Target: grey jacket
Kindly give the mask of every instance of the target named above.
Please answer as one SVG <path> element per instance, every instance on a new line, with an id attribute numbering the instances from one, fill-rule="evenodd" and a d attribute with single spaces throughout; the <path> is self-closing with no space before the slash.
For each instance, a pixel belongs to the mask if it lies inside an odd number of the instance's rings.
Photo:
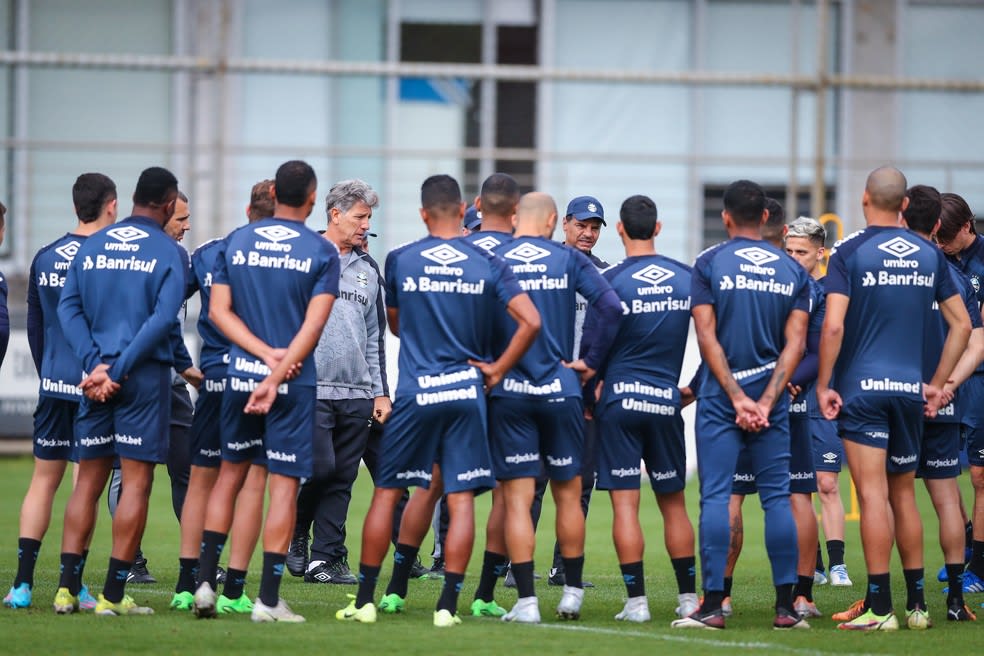
<path id="1" fill-rule="evenodd" d="M 340 257 L 339 296 L 335 302 L 314 354 L 317 374 L 317 398 L 321 400 L 366 399 L 389 395 L 385 366 L 384 342 L 386 321 L 383 282 L 377 263 L 365 252 L 357 248 Z"/>

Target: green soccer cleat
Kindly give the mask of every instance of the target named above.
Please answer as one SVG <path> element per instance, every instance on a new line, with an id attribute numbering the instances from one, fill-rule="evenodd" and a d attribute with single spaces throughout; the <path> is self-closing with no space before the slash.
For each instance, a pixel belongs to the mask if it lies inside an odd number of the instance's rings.
<path id="1" fill-rule="evenodd" d="M 928 611 L 924 608 L 917 606 L 916 608 L 906 611 L 906 617 L 907 625 L 910 630 L 925 630 L 932 627 L 932 623 Z"/>
<path id="2" fill-rule="evenodd" d="M 400 613 L 404 611 L 406 607 L 406 600 L 402 597 L 395 593 L 391 593 L 383 596 L 378 607 L 379 611 L 390 614 Z"/>
<path id="3" fill-rule="evenodd" d="M 58 614 L 71 614 L 79 611 L 79 602 L 76 596 L 72 595 L 67 587 L 60 587 L 56 592 L 53 604 L 54 611 Z"/>
<path id="4" fill-rule="evenodd" d="M 186 591 L 174 593 L 169 608 L 173 610 L 187 611 L 192 609 L 194 601 L 194 597 L 193 593 Z"/>
<path id="5" fill-rule="evenodd" d="M 343 621 L 351 621 L 363 623 L 375 623 L 377 618 L 376 608 L 372 602 L 364 604 L 361 608 L 356 608 L 355 602 L 356 596 L 349 594 L 350 603 L 347 607 L 336 612 L 336 619 Z"/>
<path id="6" fill-rule="evenodd" d="M 501 607 L 493 600 L 487 602 L 476 598 L 471 605 L 471 615 L 477 617 L 501 617 L 505 615 L 507 611 Z"/>
<path id="7" fill-rule="evenodd" d="M 456 615 L 445 609 L 434 611 L 433 623 L 435 627 L 442 628 L 449 628 L 461 624 L 462 620 Z"/>
<path id="8" fill-rule="evenodd" d="M 216 609 L 219 614 L 244 614 L 251 613 L 254 608 L 254 604 L 245 593 L 237 599 L 233 600 L 224 595 L 220 595 L 216 604 Z"/>
<path id="9" fill-rule="evenodd" d="M 152 608 L 137 605 L 133 598 L 126 594 L 120 602 L 111 602 L 105 599 L 104 595 L 100 593 L 97 599 L 97 605 L 94 611 L 96 615 L 107 616 L 138 615 L 150 615 L 155 613 Z"/>
<path id="10" fill-rule="evenodd" d="M 838 629 L 844 630 L 867 631 L 890 631 L 897 630 L 899 626 L 897 618 L 893 612 L 890 612 L 886 615 L 877 615 L 869 608 L 868 610 L 859 616 L 849 621 L 843 622 L 838 625 Z"/>

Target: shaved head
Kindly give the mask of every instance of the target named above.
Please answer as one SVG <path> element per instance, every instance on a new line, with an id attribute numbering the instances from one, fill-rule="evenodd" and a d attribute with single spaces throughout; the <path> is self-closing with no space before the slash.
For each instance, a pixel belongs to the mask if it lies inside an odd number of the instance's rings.
<path id="1" fill-rule="evenodd" d="M 530 234 L 535 234 L 547 237 L 551 237 L 556 224 L 557 208 L 554 199 L 548 194 L 541 192 L 531 192 L 521 196 L 516 212 L 516 225 L 517 233 Z"/>
<path id="2" fill-rule="evenodd" d="M 903 202 L 906 196 L 907 181 L 902 172 L 893 167 L 880 167 L 869 174 L 866 183 L 865 191 L 872 206 L 878 210 L 893 212 L 900 212 L 903 208 Z"/>

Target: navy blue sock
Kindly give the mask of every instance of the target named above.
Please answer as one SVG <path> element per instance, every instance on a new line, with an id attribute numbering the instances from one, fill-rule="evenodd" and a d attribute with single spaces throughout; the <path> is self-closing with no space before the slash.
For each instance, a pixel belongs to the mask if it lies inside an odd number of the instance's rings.
<path id="1" fill-rule="evenodd" d="M 866 605 L 874 614 L 882 616 L 887 614 L 892 611 L 891 587 L 890 582 L 890 573 L 868 575 L 868 589 Z"/>
<path id="2" fill-rule="evenodd" d="M 179 574 L 177 583 L 175 589 L 175 593 L 186 592 L 194 593 L 196 579 L 199 567 L 199 562 L 198 558 L 179 558 Z"/>
<path id="3" fill-rule="evenodd" d="M 361 608 L 367 603 L 373 602 L 374 595 L 380 569 L 378 566 L 370 566 L 360 562 L 358 579 L 359 581 L 356 603 L 356 608 Z"/>
<path id="4" fill-rule="evenodd" d="M 812 575 L 807 576 L 799 575 L 793 593 L 794 598 L 800 596 L 804 596 L 806 600 L 811 602 L 813 601 L 812 592 L 814 581 Z M 787 610 L 793 610 L 790 606 Z"/>
<path id="5" fill-rule="evenodd" d="M 671 559 L 671 563 L 675 573 L 679 594 L 692 593 L 696 593 L 696 561 L 694 556 Z"/>
<path id="6" fill-rule="evenodd" d="M 621 564 L 620 568 L 622 575 L 623 581 L 626 587 L 628 597 L 631 598 L 645 596 L 646 593 L 645 588 L 644 569 L 642 560 L 634 563 Z"/>
<path id="7" fill-rule="evenodd" d="M 124 561 L 110 557 L 106 579 L 102 593 L 105 599 L 113 603 L 118 603 L 123 599 L 125 592 L 125 586 L 128 575 L 133 564 L 132 562 Z"/>
<path id="8" fill-rule="evenodd" d="M 41 545 L 41 541 L 33 539 L 20 537 L 18 541 L 18 567 L 16 576 L 14 580 L 14 588 L 25 582 L 33 588 L 35 567 Z"/>
<path id="9" fill-rule="evenodd" d="M 89 549 L 84 549 L 81 555 L 82 556 L 81 561 L 79 564 L 78 572 L 78 576 L 80 587 L 84 572 L 89 552 Z"/>
<path id="10" fill-rule="evenodd" d="M 903 572 L 905 580 L 907 592 L 907 597 L 906 610 L 912 610 L 918 606 L 923 609 L 926 609 L 926 604 L 924 596 L 924 568 L 919 568 L 915 569 L 904 569 Z"/>
<path id="11" fill-rule="evenodd" d="M 945 568 L 947 573 L 948 579 L 947 605 L 950 606 L 956 603 L 963 605 L 963 599 L 962 590 L 964 578 L 964 565 L 961 561 L 960 563 L 946 563 Z"/>
<path id="12" fill-rule="evenodd" d="M 845 544 L 843 540 L 827 540 L 826 543 L 830 566 L 843 565 L 844 563 Z"/>
<path id="13" fill-rule="evenodd" d="M 733 577 L 724 577 L 724 584 L 723 597 L 730 597 L 732 589 L 733 581 Z"/>
<path id="14" fill-rule="evenodd" d="M 259 597 L 263 604 L 272 607 L 277 605 L 279 601 L 279 590 L 282 579 L 283 571 L 286 558 L 286 554 L 268 552 L 264 552 Z"/>
<path id="15" fill-rule="evenodd" d="M 457 604 L 459 595 L 463 584 L 464 573 L 453 573 L 446 570 L 445 572 L 442 592 L 437 604 L 436 610 L 448 610 L 453 615 L 457 614 Z"/>
<path id="16" fill-rule="evenodd" d="M 79 575 L 80 564 L 83 557 L 79 554 L 66 553 L 62 552 L 61 557 L 59 588 L 66 587 L 73 596 L 77 596 L 81 587 Z"/>
<path id="17" fill-rule="evenodd" d="M 573 558 L 562 557 L 562 561 L 564 566 L 566 578 L 566 584 L 568 587 L 583 588 L 583 577 L 584 555 Z"/>
<path id="18" fill-rule="evenodd" d="M 202 538 L 202 543 L 199 561 L 199 569 L 196 583 L 199 585 L 204 582 L 208 582 L 214 588 L 217 575 L 217 571 L 219 560 L 227 538 L 227 534 L 204 530 Z"/>
<path id="19" fill-rule="evenodd" d="M 386 590 L 386 594 L 396 594 L 405 599 L 407 596 L 408 584 L 410 572 L 414 565 L 420 548 L 398 542 L 393 557 L 393 567 L 391 579 Z"/>
<path id="20" fill-rule="evenodd" d="M 775 586 L 776 600 L 775 605 L 775 609 L 777 612 L 781 609 L 791 613 L 793 610 L 793 596 L 794 584 L 783 584 Z"/>
<path id="21" fill-rule="evenodd" d="M 486 550 L 484 553 L 483 564 L 478 585 L 475 594 L 475 599 L 487 602 L 494 601 L 494 590 L 498 578 L 503 575 L 508 563 L 508 556 L 496 553 Z"/>
<path id="22" fill-rule="evenodd" d="M 516 584 L 518 597 L 521 598 L 535 596 L 534 585 L 534 567 L 533 560 L 521 563 L 512 562 L 511 567 Z"/>
<path id="23" fill-rule="evenodd" d="M 703 601 L 700 607 L 699 612 L 702 614 L 707 614 L 721 609 L 723 600 L 725 596 L 722 591 L 713 591 L 705 590 Z"/>
<path id="24" fill-rule="evenodd" d="M 223 595 L 229 599 L 234 601 L 243 596 L 247 572 L 244 570 L 240 570 L 229 568 L 227 573 L 223 591 Z"/>

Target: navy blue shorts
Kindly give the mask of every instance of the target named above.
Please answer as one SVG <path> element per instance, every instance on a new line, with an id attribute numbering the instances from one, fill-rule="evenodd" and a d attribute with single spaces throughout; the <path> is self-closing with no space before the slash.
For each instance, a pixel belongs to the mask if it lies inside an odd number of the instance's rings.
<path id="1" fill-rule="evenodd" d="M 497 480 L 508 480 L 522 478 L 537 478 L 544 469 L 549 480 L 568 481 L 581 474 L 584 444 L 584 421 L 582 401 L 580 397 L 541 399 L 506 397 L 492 397 L 489 402 L 489 433 L 494 474 Z"/>
<path id="2" fill-rule="evenodd" d="M 213 468 L 221 466 L 221 420 L 222 399 L 226 383 L 224 375 L 222 378 L 205 378 L 200 389 L 196 403 L 190 432 L 191 462 L 193 466 Z"/>
<path id="3" fill-rule="evenodd" d="M 923 432 L 923 401 L 893 396 L 868 395 L 855 397 L 844 403 L 839 416 L 839 432 L 844 440 L 887 450 L 886 470 L 891 473 L 911 472 L 917 470 Z"/>
<path id="4" fill-rule="evenodd" d="M 664 415 L 630 409 L 632 398 L 616 399 L 600 408 L 596 421 L 600 427 L 599 440 L 599 459 L 597 485 L 598 489 L 611 490 L 640 489 L 640 461 L 644 461 L 653 491 L 657 494 L 669 494 L 685 489 L 686 458 L 683 420 L 679 413 L 679 407 L 675 407 L 675 415 Z"/>
<path id="5" fill-rule="evenodd" d="M 790 415 L 789 421 L 790 433 L 790 493 L 801 494 L 811 494 L 817 492 L 816 472 L 813 462 L 813 445 L 809 418 L 804 415 Z"/>
<path id="6" fill-rule="evenodd" d="M 98 403 L 85 398 L 81 401 L 76 426 L 80 460 L 117 456 L 123 458 L 139 461 L 157 463 L 165 463 L 168 450 L 171 400 L 171 365 L 154 362 L 144 362 L 134 368 L 115 395 L 107 403 Z"/>
<path id="7" fill-rule="evenodd" d="M 916 473 L 917 477 L 927 479 L 946 479 L 958 477 L 961 472 L 960 457 L 961 425 L 957 423 L 948 423 L 926 422 L 918 466 Z"/>
<path id="8" fill-rule="evenodd" d="M 966 446 L 969 465 L 984 467 L 984 374 L 975 373 L 960 386 L 961 406 L 966 410 L 962 421 L 966 426 Z"/>
<path id="9" fill-rule="evenodd" d="M 734 474 L 732 480 L 732 494 L 745 496 L 757 493 L 756 479 L 752 462 L 751 454 L 746 447 L 742 446 L 739 452 Z"/>
<path id="10" fill-rule="evenodd" d="M 221 443 L 222 459 L 231 462 L 249 461 L 255 464 L 265 464 L 270 473 L 297 478 L 310 478 L 312 471 L 312 446 L 315 421 L 316 390 L 314 386 L 282 383 L 270 411 L 265 415 L 253 415 L 242 412 L 257 381 L 230 376 L 226 380 L 226 389 L 222 396 L 221 419 Z"/>
<path id="11" fill-rule="evenodd" d="M 839 473 L 843 468 L 844 454 L 843 443 L 837 432 L 837 422 L 821 418 L 809 418 L 813 447 L 813 458 L 816 471 Z"/>
<path id="12" fill-rule="evenodd" d="M 78 462 L 77 441 L 74 431 L 80 403 L 79 401 L 41 395 L 34 414 L 33 453 L 36 458 L 43 460 L 68 460 L 74 462 Z"/>
<path id="13" fill-rule="evenodd" d="M 398 391 L 392 414 L 384 426 L 375 485 L 380 488 L 399 489 L 414 486 L 429 488 L 434 463 L 440 465 L 445 493 L 491 490 L 495 485 L 487 433 L 486 397 L 479 385 L 469 385 L 455 388 L 414 392 Z"/>

